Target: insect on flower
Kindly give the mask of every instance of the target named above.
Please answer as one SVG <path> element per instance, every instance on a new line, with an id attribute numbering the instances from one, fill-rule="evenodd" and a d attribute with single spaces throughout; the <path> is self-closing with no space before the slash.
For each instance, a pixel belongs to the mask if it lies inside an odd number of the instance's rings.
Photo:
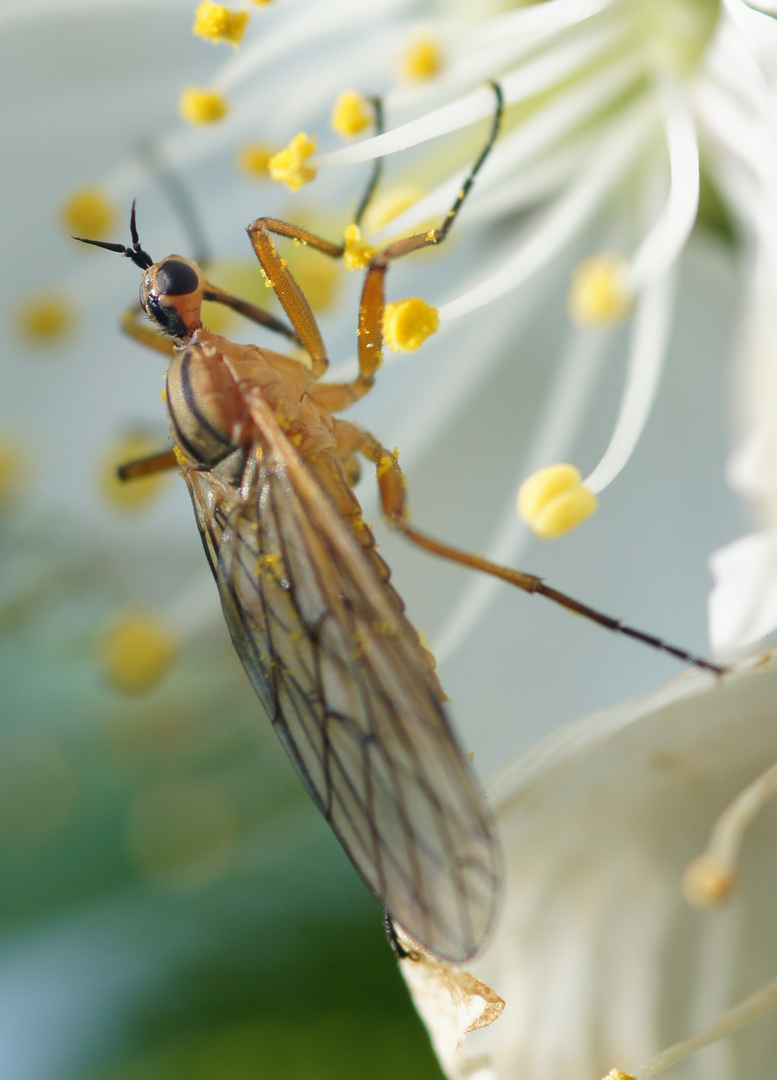
<path id="1" fill-rule="evenodd" d="M 365 275 L 358 320 L 359 375 L 350 383 L 321 382 L 329 361 L 311 309 L 274 246 L 271 234 L 298 240 L 336 258 L 345 249 L 277 219 L 258 218 L 247 229 L 254 249 L 294 328 L 210 284 L 198 264 L 175 254 L 157 263 L 141 248 L 132 207 L 132 247 L 86 240 L 127 256 L 144 271 L 139 300 L 153 327 L 127 314 L 123 326 L 136 339 L 170 355 L 165 402 L 175 448 L 122 467 L 124 480 L 172 467 L 181 466 L 235 648 L 272 723 L 306 787 L 385 913 L 390 941 L 401 955 L 393 930 L 393 920 L 430 951 L 450 961 L 465 961 L 480 949 L 492 924 L 500 885 L 500 855 L 491 820 L 474 777 L 449 725 L 433 661 L 407 618 L 347 478 L 358 454 L 376 465 L 382 508 L 389 522 L 426 550 L 497 576 L 704 667 L 714 666 L 596 612 L 545 586 L 540 579 L 453 549 L 416 531 L 406 520 L 404 481 L 395 456 L 363 429 L 335 415 L 370 391 L 381 356 L 385 277 L 390 262 L 444 239 L 500 131 L 502 94 L 495 84 L 496 107 L 487 142 L 440 228 L 395 241 L 371 259 Z M 204 299 L 219 301 L 304 346 L 311 366 L 263 347 L 238 345 L 202 327 L 199 308 Z M 375 175 L 357 214 L 357 224 L 374 184 Z"/>

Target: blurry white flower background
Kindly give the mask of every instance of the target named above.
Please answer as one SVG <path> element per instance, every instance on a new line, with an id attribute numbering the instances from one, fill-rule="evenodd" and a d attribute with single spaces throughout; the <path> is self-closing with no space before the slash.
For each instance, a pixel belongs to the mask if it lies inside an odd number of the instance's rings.
<path id="1" fill-rule="evenodd" d="M 125 1009 L 153 983 L 169 1003 L 169 981 L 222 942 L 284 924 L 289 897 L 317 893 L 318 905 L 292 904 L 303 924 L 374 917 L 291 777 L 231 654 L 184 486 L 173 478 L 132 513 L 106 496 L 101 478 L 129 432 L 164 446 L 162 359 L 119 335 L 118 316 L 137 297 L 138 273 L 128 262 L 72 243 L 60 209 L 72 192 L 96 185 L 116 208 L 105 239 L 127 243 L 130 203 L 136 198 L 141 242 L 153 257 L 200 254 L 163 189 L 165 179 L 186 184 L 214 258 L 211 277 L 227 287 L 250 272 L 264 293 L 243 229 L 257 215 L 276 215 L 337 241 L 359 199 L 374 153 L 388 153 L 381 193 L 411 208 L 385 226 L 364 222 L 371 244 L 442 217 L 485 138 L 494 99 L 483 80 L 499 78 L 508 106 L 502 135 L 446 245 L 390 268 L 390 296 L 420 295 L 440 307 L 441 329 L 419 352 L 390 357 L 353 418 L 401 453 L 415 524 L 452 542 L 543 575 L 553 585 L 626 621 L 705 654 L 709 555 L 753 529 L 775 527 L 774 323 L 777 247 L 775 114 L 776 22 L 736 0 L 547 0 L 533 5 L 285 0 L 249 6 L 251 21 L 238 50 L 193 38 L 191 2 L 0 0 L 0 79 L 5 87 L 2 241 L 6 341 L 0 376 L 1 684 L 7 804 L 25 824 L 0 850 L 10 881 L 5 918 L 9 998 L 31 988 L 0 1034 L 0 1072 L 12 1080 L 79 1075 L 135 1046 L 124 1027 Z M 457 727 L 483 779 L 563 722 L 654 687 L 677 671 L 671 660 L 418 553 L 379 529 L 380 543 L 413 618 L 437 647 Z M 536 467 L 571 460 L 600 494 L 600 509 L 580 530 L 554 543 L 531 542 L 514 509 L 517 487 Z M 764 532 L 758 559 L 732 548 L 713 607 L 713 642 L 726 650 L 754 642 L 774 627 L 774 561 Z M 124 698 L 104 680 L 105 628 L 135 609 L 150 613 L 169 633 L 178 660 L 148 697 Z M 352 371 L 360 275 L 325 266 L 314 252 L 287 253 L 304 286 L 333 292 L 318 316 L 336 376 Z M 236 155 L 251 142 L 277 150 L 301 129 L 319 137 L 316 182 L 295 193 L 237 170 Z M 347 88 L 384 96 L 387 134 L 346 145 L 328 124 L 335 100 Z M 213 88 L 230 109 L 217 125 L 188 126 L 176 114 L 183 85 Z M 63 303 L 69 325 L 49 341 L 30 338 L 27 303 L 48 296 Z M 153 846 L 170 808 L 204 828 Z M 53 793 L 36 833 L 15 791 Z M 358 489 L 370 521 L 378 517 L 371 475 Z M 89 940 L 95 965 L 79 974 L 62 956 L 82 955 Z M 165 859 L 184 893 L 157 891 Z M 236 322 L 225 331 L 238 340 L 260 340 L 256 327 Z M 49 1047 L 34 1036 L 45 1015 L 57 1017 Z M 579 283 L 573 307 L 583 326 L 566 315 L 572 279 Z M 52 973 L 60 962 L 69 973 L 60 992 Z M 149 1028 L 136 1045 L 156 1046 Z"/>

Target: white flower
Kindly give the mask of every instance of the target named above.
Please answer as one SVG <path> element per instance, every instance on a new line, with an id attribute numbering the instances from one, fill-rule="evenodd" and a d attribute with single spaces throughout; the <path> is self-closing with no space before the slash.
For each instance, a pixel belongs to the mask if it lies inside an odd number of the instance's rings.
<path id="1" fill-rule="evenodd" d="M 401 451 L 415 523 L 452 541 L 522 566 L 528 534 L 513 510 L 517 484 L 535 469 L 563 457 L 578 461 L 600 493 L 640 445 L 594 520 L 563 544 L 532 549 L 530 568 L 595 605 L 701 652 L 707 553 L 746 528 L 745 512 L 723 486 L 728 384 L 724 372 L 738 291 L 746 294 L 745 328 L 758 327 L 748 308 L 770 312 L 768 264 L 774 129 L 771 113 L 775 23 L 738 1 L 550 0 L 520 8 L 438 2 L 419 13 L 412 0 L 284 0 L 254 12 L 243 45 L 221 66 L 222 52 L 190 36 L 192 3 L 24 2 L 0 8 L 5 76 L 15 89 L 0 122 L 15 168 L 5 190 L 3 291 L 7 316 L 0 399 L 0 449 L 11 446 L 10 517 L 40 506 L 72 518 L 126 592 L 149 601 L 189 648 L 224 633 L 182 484 L 134 520 L 121 515 L 92 482 L 127 426 L 164 441 L 160 366 L 113 330 L 120 311 L 136 296 L 137 276 L 128 262 L 83 251 L 56 230 L 57 209 L 71 189 L 101 182 L 119 213 L 108 239 L 125 242 L 130 201 L 137 196 L 142 242 L 155 256 L 194 245 L 159 189 L 160 174 L 184 179 L 219 257 L 248 256 L 244 226 L 258 214 L 276 214 L 337 239 L 365 182 L 370 154 L 389 152 L 384 191 L 422 187 L 424 196 L 382 232 L 374 222 L 368 240 L 381 243 L 396 229 L 443 215 L 485 138 L 495 99 L 483 80 L 498 77 L 509 104 L 503 132 L 446 246 L 391 268 L 391 295 L 418 291 L 440 307 L 441 329 L 420 354 L 387 364 L 354 418 Z M 461 570 L 436 564 L 389 535 L 380 540 L 414 619 L 435 637 L 457 723 L 485 775 L 559 722 L 658 683 L 671 662 L 482 581 L 467 585 Z M 279 146 L 301 128 L 319 135 L 316 182 L 297 195 L 237 178 L 232 155 L 250 138 Z M 49 353 L 21 344 L 16 330 L 24 296 L 48 286 L 66 290 L 75 325 L 68 343 Z M 341 150 L 327 119 L 341 90 L 384 94 L 388 133 Z M 336 377 L 351 371 L 360 275 L 353 275 L 321 322 Z M 188 83 L 223 93 L 231 110 L 217 126 L 187 128 L 175 118 L 179 88 Z M 394 63 L 407 44 L 424 39 L 443 62 L 435 79 L 395 88 Z M 744 425 L 771 440 L 767 319 Z M 563 314 L 570 282 L 581 263 L 585 271 L 573 305 L 578 315 L 635 314 L 611 330 L 579 328 Z M 734 245 L 692 226 L 701 189 L 704 225 L 716 221 Z M 55 306 L 36 313 L 46 333 L 59 326 Z M 663 1043 L 635 1038 L 624 1051 L 646 1054 Z M 552 971 L 546 983 L 549 1024 L 555 1033 Z M 623 1025 L 641 1018 L 622 995 Z M 359 490 L 369 508 L 371 476 Z M 758 635 L 773 623 L 758 613 Z M 233 336 L 259 337 L 243 325 Z"/>
<path id="2" fill-rule="evenodd" d="M 503 908 L 492 942 L 469 966 L 468 981 L 425 960 L 405 960 L 401 966 L 449 1078 L 487 1080 L 572 1080 L 597 1079 L 617 1068 L 642 1080 L 707 1042 L 715 1044 L 670 1076 L 730 1079 L 771 1074 L 776 1047 L 774 1019 L 757 1019 L 777 1002 L 777 939 L 772 916 L 777 879 L 772 856 L 775 840 L 774 807 L 760 811 L 775 790 L 777 669 L 773 657 L 759 657 L 719 683 L 697 673 L 686 673 L 647 697 L 563 728 L 505 770 L 488 787 L 506 855 L 506 886 Z M 684 869 L 705 848 L 713 821 L 748 784 L 751 788 L 716 829 L 717 875 L 694 873 L 695 896 L 710 905 L 732 893 L 722 908 L 691 910 L 680 893 Z M 698 1043 L 667 1052 L 669 1046 L 701 1033 Z M 484 1028 L 464 1034 L 485 1007 Z M 502 1014 L 493 1004 L 497 996 L 505 1002 Z M 746 1027 L 736 1038 L 717 1040 Z M 452 994 L 451 975 L 459 981 Z"/>
<path id="3" fill-rule="evenodd" d="M 30 182 L 12 197 L 24 226 L 11 250 L 14 275 L 4 290 L 12 298 L 44 284 L 35 252 L 47 251 L 45 279 L 67 287 L 81 318 L 69 352 L 45 369 L 23 360 L 9 380 L 4 426 L 23 447 L 38 446 L 34 491 L 50 505 L 63 502 L 118 548 L 145 529 L 174 539 L 182 558 L 177 626 L 217 622 L 219 615 L 180 485 L 130 529 L 85 485 L 128 420 L 165 439 L 153 358 L 112 334 L 113 317 L 135 293 L 134 270 L 104 255 L 91 257 L 51 234 L 55 207 L 72 187 L 102 180 L 120 213 L 109 239 L 122 239 L 129 202 L 137 195 L 142 240 L 153 253 L 192 248 L 175 215 L 132 149 L 145 135 L 163 163 L 188 184 L 219 257 L 247 252 L 243 228 L 259 211 L 303 221 L 336 238 L 320 208 L 336 205 L 345 224 L 368 169 L 325 167 L 450 129 L 463 131 L 388 158 L 383 193 L 411 184 L 428 192 L 407 214 L 441 215 L 485 136 L 494 96 L 482 80 L 497 76 L 511 105 L 499 141 L 446 245 L 438 252 L 391 268 L 389 291 L 418 291 L 441 307 L 442 329 L 419 354 L 388 364 L 354 417 L 399 451 L 409 481 L 413 520 L 445 537 L 514 565 L 525 565 L 528 532 L 513 510 L 516 487 L 533 469 L 563 457 L 579 461 L 597 489 L 623 465 L 646 419 L 666 353 L 669 357 L 653 419 L 628 472 L 584 530 L 558 545 L 532 549 L 528 567 L 588 602 L 702 652 L 703 561 L 713 547 L 745 527 L 744 513 L 722 489 L 724 365 L 738 270 L 726 249 L 703 233 L 685 250 L 696 202 L 696 145 L 701 144 L 702 171 L 726 197 L 730 216 L 752 205 L 728 176 L 753 173 L 747 156 L 758 138 L 723 147 L 728 127 L 716 101 L 740 103 L 729 87 L 737 63 L 759 79 L 742 48 L 731 4 L 584 4 L 555 0 L 521 9 L 467 11 L 440 3 L 420 25 L 412 3 L 389 0 L 369 9 L 341 0 L 316 5 L 291 0 L 255 10 L 240 50 L 214 48 L 188 36 L 191 13 L 184 5 L 154 9 L 159 31 L 145 48 L 133 43 L 123 64 L 109 65 L 116 89 L 97 97 L 79 89 L 58 92 L 63 121 L 43 130 L 34 105 L 13 123 L 46 133 L 36 144 L 54 148 L 55 169 L 21 158 L 19 176 L 46 178 L 45 213 L 25 211 Z M 646 688 L 671 670 L 667 663 L 518 597 L 423 558 L 390 535 L 383 542 L 401 590 L 412 598 L 411 614 L 432 636 L 459 722 L 484 774 L 559 720 Z M 624 258 L 613 280 L 637 301 L 633 322 L 608 332 L 567 325 L 562 300 L 577 262 L 616 248 Z M 319 133 L 318 178 L 297 196 L 240 181 L 232 169 L 232 152 L 254 137 L 278 147 L 300 128 Z M 348 85 L 384 94 L 388 134 L 339 151 L 327 120 L 339 92 Z M 359 274 L 350 276 L 338 305 L 320 317 L 335 377 L 351 370 Z M 222 123 L 192 129 L 173 120 L 179 88 L 187 82 L 222 92 L 231 109 Z M 394 88 L 396 57 L 422 34 L 441 43 L 443 66 L 438 78 Z M 84 87 L 91 55 L 124 56 L 116 43 L 70 55 Z M 630 374 L 611 449 L 602 455 L 617 406 L 623 356 Z M 359 490 L 371 518 L 378 514 L 367 477 Z M 760 133 L 756 107 L 747 96 L 741 106 Z M 459 658 L 465 644 L 480 679 Z M 89 26 L 109 17 L 87 7 Z M 160 38 L 168 63 L 154 67 Z M 511 662 L 519 640 L 527 662 Z M 22 21 L 37 9 L 9 9 Z M 566 677 L 558 679 L 558 657 L 565 656 Z"/>

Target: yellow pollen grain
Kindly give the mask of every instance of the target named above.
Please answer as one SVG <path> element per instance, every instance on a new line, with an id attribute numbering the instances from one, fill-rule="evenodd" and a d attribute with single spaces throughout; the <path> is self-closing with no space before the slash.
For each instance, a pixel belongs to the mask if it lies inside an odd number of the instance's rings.
<path id="1" fill-rule="evenodd" d="M 182 470 L 188 469 L 189 464 L 185 456 L 178 446 L 179 445 L 173 445 L 173 451 L 177 461 Z"/>
<path id="2" fill-rule="evenodd" d="M 355 90 L 344 90 L 336 101 L 330 121 L 331 126 L 335 132 L 344 137 L 353 137 L 362 133 L 370 124 L 373 118 L 373 111 L 369 102 Z"/>
<path id="3" fill-rule="evenodd" d="M 73 331 L 75 321 L 71 304 L 62 294 L 50 293 L 30 297 L 19 303 L 16 320 L 18 333 L 26 341 L 37 346 L 49 346 L 60 343 Z"/>
<path id="4" fill-rule="evenodd" d="M 179 114 L 183 120 L 193 125 L 204 125 L 218 122 L 227 114 L 229 107 L 224 97 L 217 91 L 188 86 L 181 93 L 178 104 Z"/>
<path id="5" fill-rule="evenodd" d="M 142 509 L 149 505 L 164 486 L 167 476 L 162 472 L 126 481 L 119 480 L 117 471 L 119 467 L 152 454 L 160 450 L 160 440 L 141 433 L 131 433 L 120 440 L 111 448 L 101 466 L 99 476 L 99 487 L 102 495 L 115 509 L 132 511 Z"/>
<path id="6" fill-rule="evenodd" d="M 635 1078 L 629 1074 L 626 1074 L 618 1069 L 612 1069 L 603 1080 L 635 1080 Z"/>
<path id="7" fill-rule="evenodd" d="M 627 265 L 624 259 L 616 254 L 602 254 L 580 263 L 574 272 L 567 302 L 569 317 L 581 326 L 604 326 L 619 322 L 629 314 L 633 299 L 627 284 Z"/>
<path id="8" fill-rule="evenodd" d="M 439 318 L 437 309 L 427 304 L 422 298 L 414 297 L 387 304 L 384 311 L 383 328 L 384 337 L 390 349 L 395 352 L 404 352 L 418 349 L 439 327 Z"/>
<path id="9" fill-rule="evenodd" d="M 382 479 L 387 474 L 393 472 L 396 465 L 396 458 L 390 454 L 383 454 L 379 460 L 376 469 L 376 475 L 378 480 Z"/>
<path id="10" fill-rule="evenodd" d="M 423 81 L 434 77 L 441 71 L 443 64 L 443 55 L 441 47 L 438 41 L 431 37 L 417 37 L 407 44 L 400 57 L 400 73 L 403 78 L 409 81 Z"/>
<path id="11" fill-rule="evenodd" d="M 314 179 L 318 170 L 305 164 L 307 159 L 315 153 L 316 147 L 316 136 L 310 137 L 303 131 L 294 136 L 287 146 L 272 157 L 269 163 L 269 171 L 271 178 L 280 182 L 285 182 L 291 191 L 296 191 Z"/>
<path id="12" fill-rule="evenodd" d="M 209 0 L 204 0 L 195 11 L 195 20 L 192 30 L 194 34 L 214 43 L 227 43 L 236 48 L 243 37 L 250 15 L 244 11 L 234 12 L 219 4 L 214 3 Z"/>
<path id="13" fill-rule="evenodd" d="M 598 503 L 596 495 L 582 485 L 580 471 L 570 464 L 557 464 L 539 470 L 526 479 L 521 486 L 518 495 L 518 512 L 537 537 L 545 539 L 557 538 L 574 529 L 594 512 Z"/>
<path id="14" fill-rule="evenodd" d="M 364 241 L 359 225 L 351 224 L 346 227 L 344 234 L 344 265 L 349 270 L 361 270 L 367 266 L 376 253 L 376 249 L 371 246 Z"/>
<path id="15" fill-rule="evenodd" d="M 132 610 L 124 613 L 106 634 L 103 643 L 104 665 L 106 676 L 114 688 L 126 694 L 135 696 L 147 693 L 159 684 L 172 665 L 178 654 L 178 647 L 169 628 L 155 615 L 137 610 Z"/>
<path id="16" fill-rule="evenodd" d="M 84 187 L 74 191 L 65 199 L 60 208 L 60 219 L 65 229 L 69 233 L 96 239 L 104 238 L 115 227 L 116 215 L 115 208 L 106 194 L 99 187 Z M 81 250 L 95 250 L 87 245 L 82 245 Z"/>
<path id="17" fill-rule="evenodd" d="M 236 156 L 236 167 L 241 174 L 251 179 L 269 179 L 269 162 L 276 152 L 275 148 L 265 143 L 257 142 L 249 143 L 238 149 Z"/>

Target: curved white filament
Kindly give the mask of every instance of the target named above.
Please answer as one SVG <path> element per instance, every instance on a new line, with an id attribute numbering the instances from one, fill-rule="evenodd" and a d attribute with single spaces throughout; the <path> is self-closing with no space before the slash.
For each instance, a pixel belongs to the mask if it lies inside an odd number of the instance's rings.
<path id="1" fill-rule="evenodd" d="M 599 464 L 583 482 L 584 487 L 598 494 L 611 483 L 627 463 L 638 441 L 651 410 L 665 360 L 675 292 L 674 274 L 670 273 L 645 289 L 638 303 L 632 331 L 632 339 L 626 383 L 619 413 L 610 442 Z"/>
<path id="2" fill-rule="evenodd" d="M 490 87 L 482 86 L 470 93 L 417 119 L 376 137 L 311 158 L 311 164 L 320 167 L 349 165 L 388 155 L 462 128 L 478 120 L 491 116 L 494 111 L 494 94 Z M 609 26 L 599 29 L 528 62 L 519 69 L 503 77 L 500 82 L 505 103 L 510 104 L 527 99 L 558 84 L 560 80 L 567 79 L 614 41 L 621 28 Z"/>
<path id="3" fill-rule="evenodd" d="M 696 219 L 699 199 L 699 155 L 695 126 L 690 112 L 676 89 L 668 84 L 662 87 L 667 145 L 670 167 L 670 189 L 667 201 L 658 218 L 629 261 L 628 281 L 631 288 L 635 293 L 647 283 L 660 277 L 668 271 L 686 245 Z"/>
<path id="4" fill-rule="evenodd" d="M 530 236 L 497 271 L 468 292 L 441 307 L 439 313 L 441 322 L 460 317 L 487 304 L 521 285 L 551 259 L 590 218 L 595 208 L 599 206 L 624 173 L 643 144 L 648 116 L 645 109 L 637 107 L 609 128 L 606 135 L 591 152 L 592 163 L 579 182 L 545 214 Z"/>
<path id="5" fill-rule="evenodd" d="M 584 126 L 612 97 L 624 91 L 639 77 L 640 70 L 630 59 L 577 84 L 562 95 L 554 99 L 519 127 L 498 141 L 484 166 L 472 195 L 470 205 L 476 205 L 497 177 L 520 177 L 526 163 L 536 158 L 567 136 L 578 126 Z M 466 177 L 469 169 L 462 169 L 395 219 L 373 239 L 378 242 L 448 209 Z M 598 153 L 597 144 L 592 150 L 589 137 L 587 156 Z"/>

